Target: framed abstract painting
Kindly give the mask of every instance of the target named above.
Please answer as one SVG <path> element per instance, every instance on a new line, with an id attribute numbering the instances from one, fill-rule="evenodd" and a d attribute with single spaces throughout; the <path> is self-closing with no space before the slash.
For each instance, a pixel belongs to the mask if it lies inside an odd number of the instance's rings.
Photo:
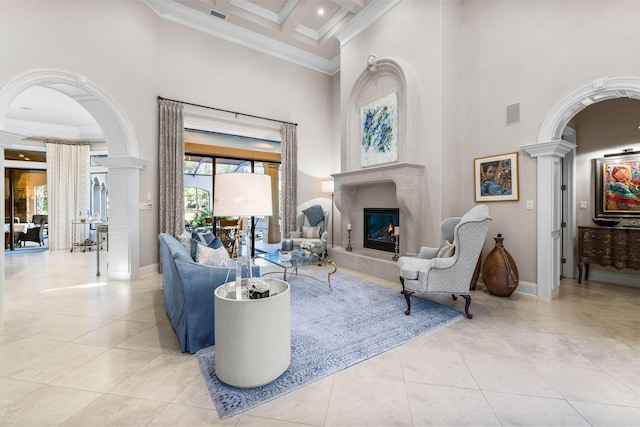
<path id="1" fill-rule="evenodd" d="M 398 109 L 397 94 L 394 92 L 366 105 L 360 107 L 361 131 L 361 166 L 371 166 L 398 161 Z"/>
<path id="2" fill-rule="evenodd" d="M 600 159 L 594 159 L 595 193 L 595 217 L 600 218 L 618 218 L 622 217 L 631 218 L 640 218 L 640 153 L 626 153 L 621 155 L 608 156 Z"/>
<path id="3" fill-rule="evenodd" d="M 509 153 L 474 159 L 475 193 L 475 202 L 502 201 L 515 201 L 519 200 L 518 161 L 518 152 Z"/>

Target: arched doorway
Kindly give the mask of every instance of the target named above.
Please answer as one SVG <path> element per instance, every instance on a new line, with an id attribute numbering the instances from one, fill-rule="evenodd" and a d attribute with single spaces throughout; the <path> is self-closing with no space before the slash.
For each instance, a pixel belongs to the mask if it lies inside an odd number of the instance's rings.
<path id="1" fill-rule="evenodd" d="M 615 98 L 626 97 L 640 100 L 640 77 L 627 77 L 603 78 L 595 80 L 571 93 L 565 97 L 552 108 L 543 121 L 538 137 L 538 143 L 520 147 L 532 157 L 537 158 L 537 198 L 538 202 L 537 223 L 537 297 L 545 299 L 551 299 L 557 296 L 560 278 L 561 200 L 560 185 L 562 174 L 561 160 L 566 154 L 575 150 L 576 145 L 562 139 L 563 132 L 569 121 L 584 108 L 595 103 Z"/>
<path id="2" fill-rule="evenodd" d="M 40 70 L 26 73 L 7 83 L 0 91 L 0 155 L 0 168 L 4 175 L 4 148 L 15 144 L 26 136 L 6 131 L 7 110 L 13 99 L 31 86 L 43 86 L 61 92 L 74 99 L 94 117 L 106 138 L 109 155 L 102 165 L 108 168 L 110 184 L 119 190 L 111 193 L 112 206 L 110 210 L 109 227 L 110 250 L 108 255 L 109 259 L 109 278 L 120 279 L 136 278 L 139 273 L 139 225 L 138 221 L 139 171 L 149 162 L 138 157 L 138 143 L 132 125 L 115 100 L 94 83 L 82 75 L 52 70 Z M 0 320 L 4 303 L 4 277 L 0 274 Z M 0 259 L 0 270 L 4 272 L 4 253 Z M 4 214 L 4 204 L 0 204 L 0 213 Z M 4 197 L 3 186 L 0 190 L 0 196 Z"/>

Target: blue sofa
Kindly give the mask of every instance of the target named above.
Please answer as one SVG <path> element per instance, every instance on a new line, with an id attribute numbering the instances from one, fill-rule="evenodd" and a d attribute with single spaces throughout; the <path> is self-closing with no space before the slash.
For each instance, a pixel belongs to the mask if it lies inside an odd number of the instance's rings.
<path id="1" fill-rule="evenodd" d="M 163 288 L 165 308 L 168 316 L 179 340 L 182 352 L 194 353 L 202 348 L 214 345 L 214 298 L 213 293 L 216 288 L 228 281 L 234 281 L 236 274 L 235 264 L 230 268 L 216 267 L 200 264 L 194 261 L 182 243 L 169 234 L 162 233 L 158 236 L 160 243 L 160 250 L 163 273 Z M 259 267 L 253 267 L 253 276 L 260 276 Z"/>

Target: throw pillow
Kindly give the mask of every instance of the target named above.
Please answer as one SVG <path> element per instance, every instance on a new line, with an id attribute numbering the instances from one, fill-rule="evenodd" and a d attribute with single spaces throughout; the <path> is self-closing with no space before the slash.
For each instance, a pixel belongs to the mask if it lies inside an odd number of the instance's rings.
<path id="1" fill-rule="evenodd" d="M 221 241 L 218 237 L 214 237 L 209 244 L 202 243 L 204 242 L 198 238 L 191 238 L 190 242 L 190 249 L 189 247 L 191 257 L 195 262 L 197 255 L 197 245 L 203 245 L 213 249 L 217 249 L 224 246 Z"/>
<path id="2" fill-rule="evenodd" d="M 324 218 L 324 213 L 320 205 L 314 205 L 302 211 L 307 217 L 310 226 L 315 226 L 319 224 Z"/>
<path id="3" fill-rule="evenodd" d="M 445 258 L 453 256 L 455 252 L 455 246 L 449 242 L 445 240 L 440 247 L 436 255 L 437 258 Z"/>
<path id="4" fill-rule="evenodd" d="M 177 240 L 179 240 L 182 245 L 189 251 L 191 250 L 191 243 L 192 237 L 190 232 L 186 231 L 184 231 L 181 235 L 177 236 Z"/>
<path id="5" fill-rule="evenodd" d="M 309 227 L 303 226 L 302 229 L 302 237 L 305 238 L 311 239 L 315 239 L 320 237 L 320 232 L 321 226 L 319 225 L 314 227 Z"/>
<path id="6" fill-rule="evenodd" d="M 232 263 L 228 253 L 224 247 L 220 247 L 216 249 L 206 246 L 202 244 L 197 244 L 196 257 L 196 262 L 202 264 L 217 267 L 231 267 Z"/>
<path id="7" fill-rule="evenodd" d="M 192 233 L 192 237 L 199 240 L 202 243 L 209 246 L 216 236 L 214 236 L 212 232 L 209 230 L 205 230 L 203 231 L 193 231 Z"/>

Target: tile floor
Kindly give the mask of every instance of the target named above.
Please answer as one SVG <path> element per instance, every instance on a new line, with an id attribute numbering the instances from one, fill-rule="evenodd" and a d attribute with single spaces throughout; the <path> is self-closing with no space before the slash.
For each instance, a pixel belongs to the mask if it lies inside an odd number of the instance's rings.
<path id="1" fill-rule="evenodd" d="M 209 425 L 312 426 L 345 426 L 567 425 L 640 426 L 640 289 L 591 282 L 580 285 L 572 280 L 563 280 L 560 298 L 550 302 L 515 294 L 508 299 L 494 297 L 479 289 L 473 295 L 473 321 L 465 319 L 235 417 L 220 422 L 202 379 L 194 356 L 179 352 L 178 342 L 164 312 L 160 275 L 154 275 L 133 281 L 111 281 L 95 275 L 95 253 L 53 252 L 6 255 L 5 322 L 0 327 L 0 426 L 69 426 L 120 425 L 183 426 Z M 443 297 L 438 301 L 462 307 L 462 299 L 455 303 Z M 391 287 L 398 284 L 378 281 Z"/>

